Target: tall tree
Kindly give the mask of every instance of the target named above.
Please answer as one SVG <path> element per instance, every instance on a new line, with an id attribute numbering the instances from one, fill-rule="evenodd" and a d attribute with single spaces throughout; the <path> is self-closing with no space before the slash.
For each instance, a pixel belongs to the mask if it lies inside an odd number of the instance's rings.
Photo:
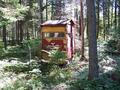
<path id="1" fill-rule="evenodd" d="M 38 2 L 40 10 L 40 24 L 43 23 L 43 9 L 44 11 L 43 6 L 43 0 L 38 0 Z"/>
<path id="2" fill-rule="evenodd" d="M 3 36 L 4 48 L 7 49 L 7 42 L 6 35 L 7 37 L 6 29 L 6 25 L 3 25 Z"/>
<path id="3" fill-rule="evenodd" d="M 120 25 L 120 0 L 118 0 L 118 25 Z"/>
<path id="4" fill-rule="evenodd" d="M 62 0 L 55 0 L 55 8 L 54 15 L 54 19 L 61 19 L 62 11 L 61 13 L 62 2 L 61 4 Z"/>
<path id="5" fill-rule="evenodd" d="M 108 18 L 107 23 L 107 31 L 110 27 L 110 0 L 108 0 L 107 3 L 107 18 L 108 16 L 107 20 Z"/>
<path id="6" fill-rule="evenodd" d="M 115 30 L 117 27 L 117 0 L 115 0 L 115 22 L 114 20 L 115 24 Z"/>
<path id="7" fill-rule="evenodd" d="M 81 37 L 81 60 L 84 60 L 85 59 L 84 52 L 84 29 L 83 16 L 83 1 L 81 0 L 80 2 L 81 10 L 80 21 L 80 25 Z"/>
<path id="8" fill-rule="evenodd" d="M 88 34 L 89 48 L 89 73 L 88 78 L 91 80 L 97 78 L 98 78 L 99 73 L 98 68 L 98 62 L 97 49 L 97 45 L 96 30 L 96 21 L 95 6 L 95 0 L 87 0 L 86 3 L 87 3 L 87 7 L 88 21 Z"/>
<path id="9" fill-rule="evenodd" d="M 46 0 L 46 22 L 48 19 L 48 0 Z"/>
<path id="10" fill-rule="evenodd" d="M 111 27 L 113 24 L 113 16 L 114 6 L 113 2 L 114 4 L 114 1 L 111 1 L 111 8 L 112 6 L 111 13 Z"/>
<path id="11" fill-rule="evenodd" d="M 97 11 L 97 39 L 99 35 L 99 28 L 100 24 L 99 26 L 100 22 L 99 24 L 100 16 L 100 0 L 96 0 L 97 8 L 96 7 Z"/>
<path id="12" fill-rule="evenodd" d="M 107 20 L 106 22 L 107 18 L 107 1 L 105 0 L 102 1 L 103 7 L 103 31 L 104 41 L 106 38 L 106 28 L 107 28 L 106 24 Z"/>

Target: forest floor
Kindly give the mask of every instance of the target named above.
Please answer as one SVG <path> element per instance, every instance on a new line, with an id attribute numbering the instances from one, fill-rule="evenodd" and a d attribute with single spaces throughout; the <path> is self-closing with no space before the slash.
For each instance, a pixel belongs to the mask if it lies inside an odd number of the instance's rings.
<path id="1" fill-rule="evenodd" d="M 18 63 L 17 59 L 13 59 L 13 61 L 9 62 L 9 60 L 3 59 L 4 60 L 0 61 L 0 90 L 3 88 L 8 86 L 8 87 L 13 84 L 14 84 L 15 81 L 21 78 L 25 75 L 24 73 L 16 74 L 13 72 L 7 72 L 3 69 L 4 67 L 14 65 Z"/>
<path id="2" fill-rule="evenodd" d="M 7 89 L 3 89 L 3 88 L 11 86 L 15 84 L 17 80 L 21 80 L 19 81 L 24 82 L 24 81 L 25 80 L 21 81 L 24 77 L 26 77 L 27 74 L 23 72 L 22 73 L 18 73 L 16 74 L 15 72 L 11 71 L 5 71 L 5 69 L 4 68 L 8 66 L 23 64 L 23 65 L 25 64 L 26 65 L 29 61 L 25 63 L 26 62 L 20 61 L 20 59 L 18 58 L 7 58 L 9 59 L 4 59 L 0 60 L 0 90 L 9 90 Z M 100 75 L 104 74 L 108 74 L 112 72 L 113 72 L 119 68 L 120 70 L 120 56 L 113 54 L 115 55 L 111 54 L 107 54 L 105 53 L 103 48 L 105 48 L 101 45 L 98 45 L 98 55 L 99 65 L 99 69 Z M 88 67 L 89 63 L 87 59 L 85 62 L 84 60 L 80 60 L 80 53 L 79 53 L 75 54 L 75 55 L 72 61 L 72 63 L 71 61 L 67 67 L 68 68 L 71 70 L 71 76 L 72 76 L 71 80 L 76 79 L 76 80 L 79 79 L 83 79 L 87 78 L 88 74 Z M 65 89 L 69 87 L 70 86 L 65 85 L 67 84 L 62 82 L 56 85 L 53 85 L 52 89 L 50 86 L 51 89 L 49 89 L 49 86 L 48 89 L 43 89 L 45 90 L 67 90 Z M 88 60 L 88 48 L 88 47 L 85 47 L 85 55 Z M 18 90 L 16 89 L 8 89 L 11 90 Z M 77 38 L 77 40 L 77 44 L 79 41 Z M 78 48 L 81 48 L 79 47 L 80 45 L 76 44 L 78 45 Z M 20 89 L 23 90 L 25 89 Z M 20 71 L 19 69 L 18 71 Z"/>
<path id="3" fill-rule="evenodd" d="M 22 73 L 16 74 L 13 72 L 8 72 L 4 71 L 3 67 L 4 69 L 4 67 L 20 63 L 21 63 L 23 62 L 18 62 L 17 59 L 14 59 L 10 61 L 5 59 L 1 61 L 0 62 L 0 89 L 5 88 L 3 87 L 9 86 L 13 84 L 14 84 L 15 81 L 25 76 L 25 73 Z M 72 73 L 72 77 L 73 79 L 77 79 L 79 78 L 81 79 L 87 77 L 88 73 L 88 63 L 89 65 L 88 61 L 79 61 L 79 59 L 81 58 L 78 57 L 74 58 L 75 60 L 69 64 L 70 69 L 71 67 Z M 115 55 L 106 55 L 101 61 L 100 59 L 99 66 L 100 74 L 101 74 L 113 71 L 114 70 L 118 67 L 120 68 L 120 57 Z M 67 86 L 63 83 L 60 84 L 56 86 L 55 86 L 53 90 L 64 90 Z"/>

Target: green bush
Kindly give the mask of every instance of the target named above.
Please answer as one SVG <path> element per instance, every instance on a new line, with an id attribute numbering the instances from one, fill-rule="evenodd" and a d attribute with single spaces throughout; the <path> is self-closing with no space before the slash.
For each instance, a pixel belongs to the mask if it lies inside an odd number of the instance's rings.
<path id="1" fill-rule="evenodd" d="M 64 64 L 67 58 L 66 53 L 58 50 L 52 50 L 50 53 L 51 63 L 60 64 Z"/>
<path id="2" fill-rule="evenodd" d="M 109 40 L 108 39 L 106 45 L 105 43 L 106 49 L 106 51 L 109 52 L 120 52 L 120 28 L 119 27 L 116 29 L 112 29 L 108 32 L 110 32 L 110 37 L 109 35 L 110 39 Z"/>
<path id="3" fill-rule="evenodd" d="M 17 65 L 13 65 L 4 67 L 4 69 L 5 71 L 18 73 L 25 72 L 29 71 L 29 67 L 26 63 L 26 65 L 20 64 L 15 64 Z"/>
<path id="4" fill-rule="evenodd" d="M 29 60 L 30 54 L 31 52 L 31 57 L 34 58 L 37 54 L 40 49 L 39 45 L 40 47 L 40 39 L 34 39 L 32 40 L 27 40 L 23 41 L 23 43 L 21 45 L 11 46 L 8 47 L 7 50 L 4 50 L 2 47 L 0 51 L 1 53 L 0 58 L 7 58 L 11 57 L 20 58 L 28 58 Z"/>
<path id="5" fill-rule="evenodd" d="M 106 47 L 107 51 L 112 51 L 110 52 L 115 51 L 119 48 L 117 48 L 118 41 L 113 40 L 109 40 L 106 44 Z"/>
<path id="6" fill-rule="evenodd" d="M 120 84 L 116 82 L 111 80 L 112 79 L 106 78 L 101 78 L 99 79 L 98 79 L 90 81 L 85 79 L 73 81 L 70 83 L 70 90 L 120 90 Z"/>
<path id="7" fill-rule="evenodd" d="M 54 69 L 53 71 L 51 71 L 49 75 L 47 75 L 42 79 L 45 84 L 52 85 L 56 85 L 62 83 L 64 83 L 71 78 L 71 72 L 68 68 L 68 70 L 64 70 L 59 68 Z"/>
<path id="8" fill-rule="evenodd" d="M 23 73 L 28 72 L 34 69 L 38 69 L 37 68 L 39 69 L 39 65 L 37 61 L 33 60 L 27 63 L 20 64 L 16 64 L 4 67 L 4 71 L 9 72 L 13 72 L 17 74 L 19 73 Z"/>
<path id="9" fill-rule="evenodd" d="M 0 49 L 5 47 L 4 46 L 4 45 L 2 41 L 0 41 Z"/>
<path id="10" fill-rule="evenodd" d="M 31 79 L 27 80 L 23 78 L 21 79 L 16 80 L 13 84 L 14 85 L 8 85 L 1 90 L 42 90 L 43 85 L 39 78 L 32 78 L 31 76 Z"/>
<path id="11" fill-rule="evenodd" d="M 25 40 L 23 43 L 23 48 L 28 50 L 30 46 L 32 56 L 38 55 L 37 54 L 40 49 L 40 41 L 42 40 L 38 39 L 33 39 L 31 40 Z"/>

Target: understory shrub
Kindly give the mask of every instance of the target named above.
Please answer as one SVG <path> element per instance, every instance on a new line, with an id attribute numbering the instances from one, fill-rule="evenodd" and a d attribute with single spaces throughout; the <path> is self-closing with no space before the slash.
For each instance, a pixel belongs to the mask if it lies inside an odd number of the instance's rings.
<path id="1" fill-rule="evenodd" d="M 50 53 L 51 63 L 58 64 L 64 64 L 67 58 L 67 57 L 66 53 L 58 50 L 52 50 Z"/>
<path id="2" fill-rule="evenodd" d="M 32 77 L 28 80 L 24 78 L 19 79 L 15 81 L 12 85 L 8 85 L 1 90 L 42 90 L 43 85 L 40 79 L 40 78 L 33 76 L 35 77 Z"/>
<path id="3" fill-rule="evenodd" d="M 25 40 L 23 43 L 23 47 L 22 45 L 23 48 L 29 50 L 27 49 L 31 49 L 29 51 L 31 52 L 32 56 L 36 56 L 40 49 L 40 41 L 42 40 L 38 39 L 33 39 L 31 40 Z"/>
<path id="4" fill-rule="evenodd" d="M 65 70 L 60 68 L 58 68 L 54 69 L 53 71 L 51 71 L 49 75 L 43 75 L 45 76 L 41 79 L 44 81 L 41 81 L 45 84 L 50 85 L 50 86 L 59 84 L 64 82 L 64 83 L 71 78 L 71 71 L 68 69 Z"/>
<path id="5" fill-rule="evenodd" d="M 20 58 L 30 58 L 28 57 L 34 58 L 37 54 L 40 49 L 39 45 L 40 47 L 40 39 L 34 39 L 32 40 L 27 40 L 23 41 L 23 43 L 21 45 L 11 46 L 8 47 L 7 50 L 6 50 L 2 48 L 0 48 L 1 50 L 0 51 L 1 53 L 0 58 L 7 58 L 11 57 Z"/>
<path id="6" fill-rule="evenodd" d="M 37 68 L 39 69 L 40 64 L 35 60 L 31 60 L 30 62 L 26 63 L 20 63 L 7 66 L 3 68 L 5 70 L 3 71 L 9 72 L 13 72 L 17 74 L 19 73 L 23 73 L 28 72 L 34 69 L 38 69 Z"/>
<path id="7" fill-rule="evenodd" d="M 10 89 L 2 89 L 5 90 L 43 90 L 40 88 L 44 88 L 46 90 L 50 90 L 50 88 L 54 88 L 52 87 L 61 83 L 65 83 L 68 79 L 69 81 L 71 77 L 71 72 L 69 68 L 65 68 L 65 69 L 58 67 L 60 66 L 55 65 L 55 64 L 51 66 L 51 68 L 47 69 L 51 71 L 47 71 L 44 75 L 44 71 L 41 71 L 41 64 L 39 63 L 34 62 L 36 61 L 31 61 L 30 65 L 29 63 L 23 64 L 17 64 L 9 66 L 4 67 L 5 72 L 6 71 L 13 72 L 17 74 L 21 73 L 25 73 L 27 74 L 24 79 L 20 79 L 15 82 L 14 81 L 14 85 L 7 87 L 5 87 Z M 46 69 L 45 67 L 47 66 L 44 66 L 44 70 Z"/>
<path id="8" fill-rule="evenodd" d="M 92 80 L 92 81 L 84 79 L 80 80 L 82 79 L 79 80 L 71 81 L 70 86 L 70 90 L 120 90 L 120 84 L 108 78 L 98 78 L 100 79 Z"/>
<path id="9" fill-rule="evenodd" d="M 107 52 L 112 52 L 110 53 L 115 52 L 116 52 L 120 53 L 120 27 L 116 28 L 118 29 L 111 29 L 109 35 L 110 33 L 109 38 L 109 40 L 108 38 L 106 45 L 105 43 L 106 49 Z"/>

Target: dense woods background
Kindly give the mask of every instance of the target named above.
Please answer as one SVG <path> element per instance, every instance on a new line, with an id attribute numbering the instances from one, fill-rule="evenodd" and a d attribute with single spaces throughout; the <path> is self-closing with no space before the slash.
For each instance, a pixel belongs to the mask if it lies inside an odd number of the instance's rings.
<path id="1" fill-rule="evenodd" d="M 2 78 L 0 82 L 2 90 L 37 90 L 35 89 L 44 90 L 42 89 L 51 90 L 63 90 L 67 88 L 77 90 L 120 90 L 119 83 L 120 85 L 120 69 L 119 64 L 120 66 L 120 60 L 119 56 L 120 52 L 120 0 L 62 0 L 0 0 L 0 57 L 1 61 L 0 63 L 0 67 L 1 72 L 0 77 L 10 77 L 8 76 L 15 77 L 10 80 L 6 79 L 5 82 L 13 82 L 12 86 L 10 85 L 4 86 L 9 83 L 3 83 Z M 48 20 L 66 20 L 71 18 L 75 23 L 76 33 L 76 37 L 79 41 L 75 43 L 81 48 L 77 50 L 72 62 L 64 68 L 59 66 L 52 63 L 48 64 L 40 62 L 39 57 L 38 59 L 40 48 L 41 38 L 40 31 L 41 27 L 40 25 L 44 22 Z M 57 58 L 58 57 L 55 53 L 53 56 L 54 58 L 55 54 Z M 22 74 L 24 76 L 18 76 Z M 20 80 L 17 79 L 20 78 Z"/>

